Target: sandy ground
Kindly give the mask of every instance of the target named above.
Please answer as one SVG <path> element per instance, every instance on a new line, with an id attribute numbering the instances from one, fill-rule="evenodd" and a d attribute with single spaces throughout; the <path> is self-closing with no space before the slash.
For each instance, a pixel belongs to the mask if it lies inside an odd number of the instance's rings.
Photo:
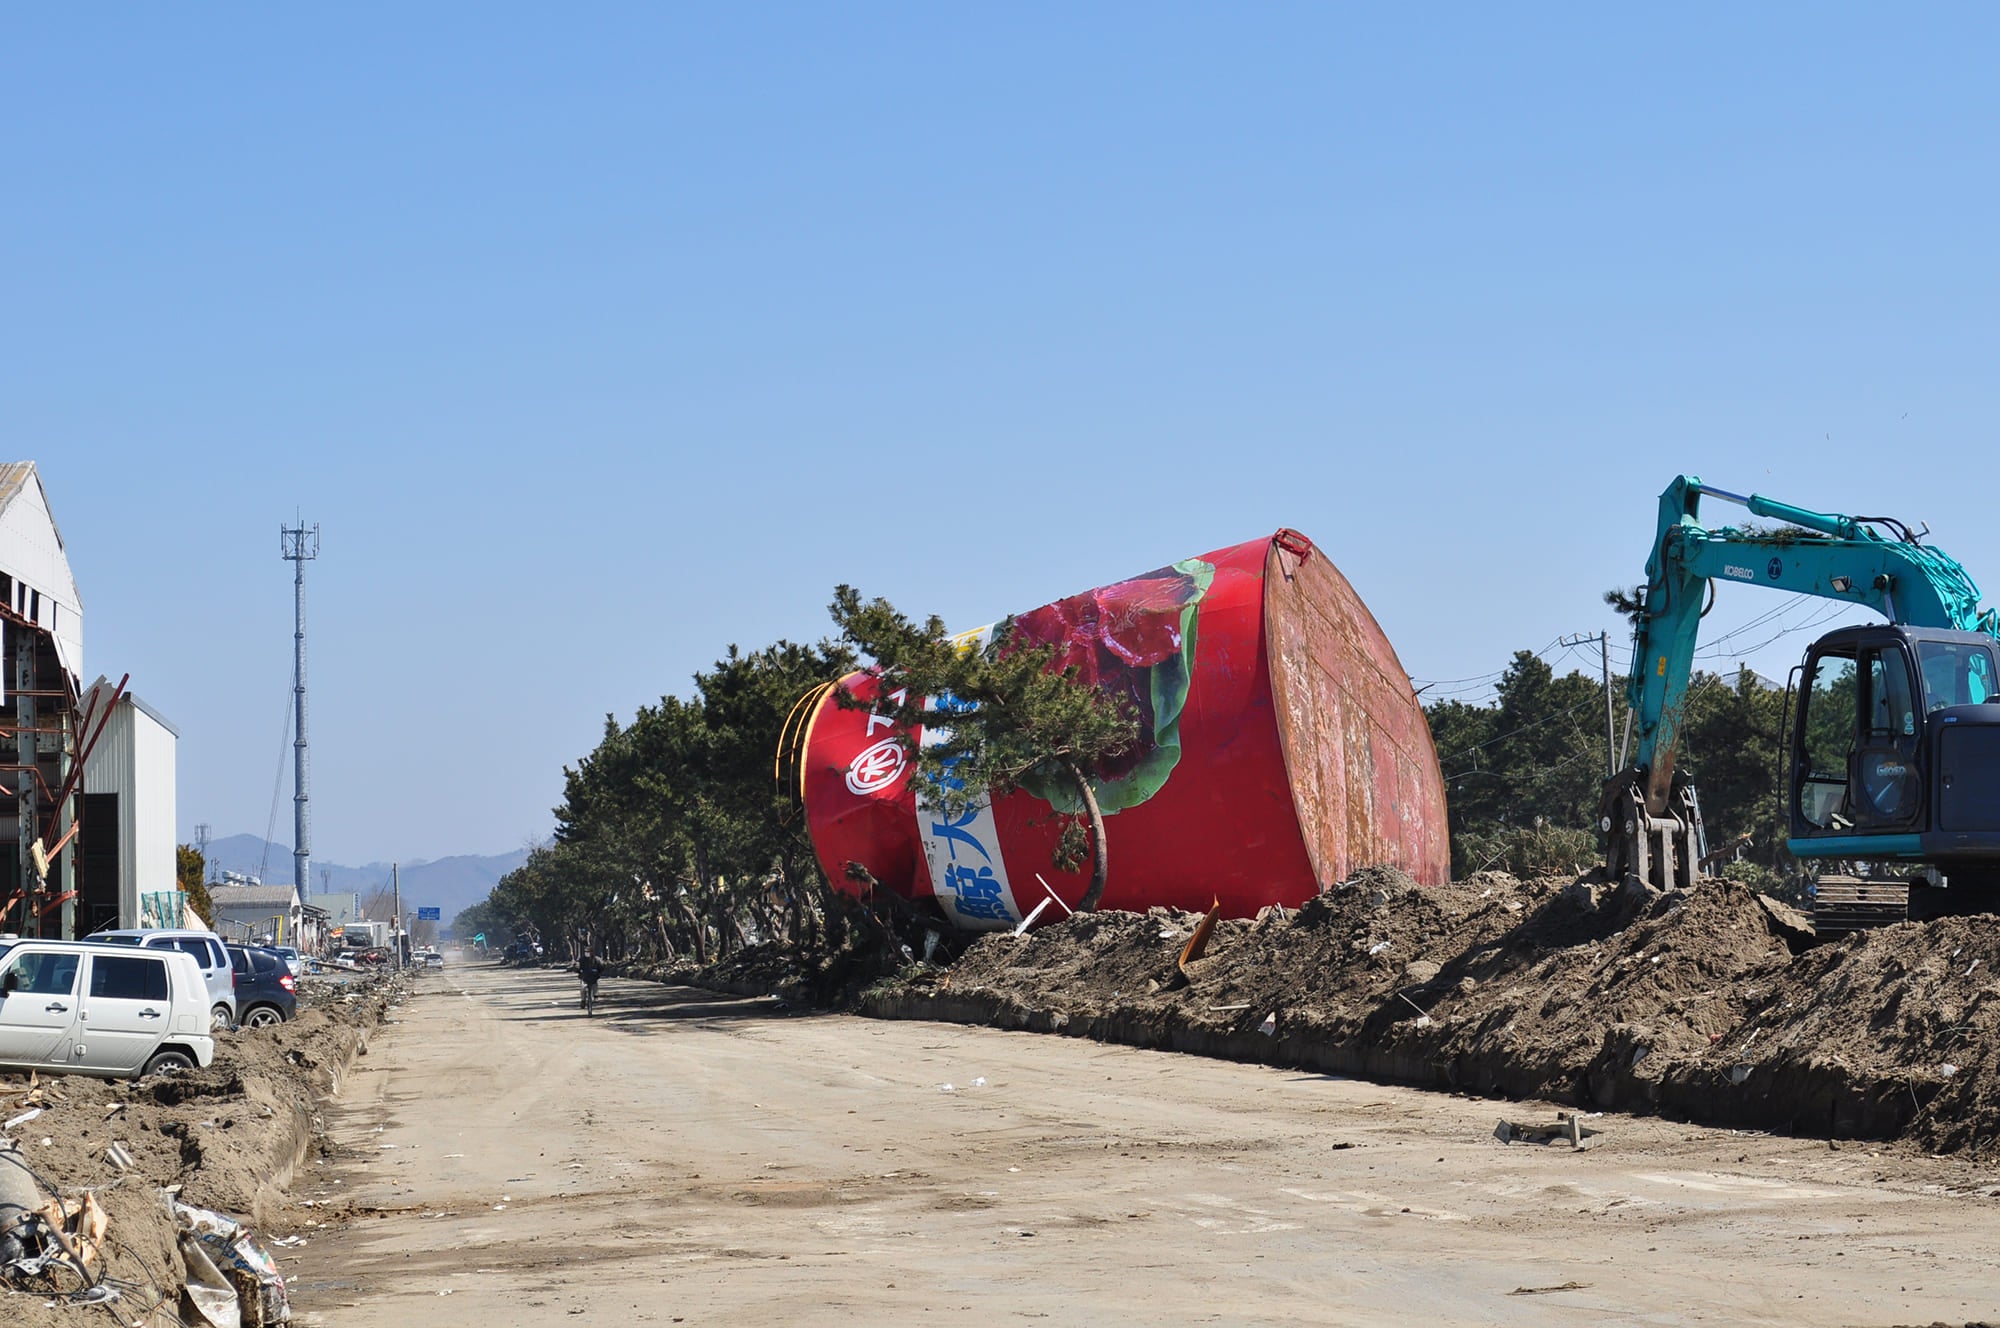
<path id="1" fill-rule="evenodd" d="M 1999 1314 L 2000 1179 L 1957 1161 L 1608 1115 L 1587 1122 L 1603 1132 L 1588 1151 L 1497 1142 L 1496 1120 L 1551 1121 L 1555 1111 L 1039 1035 L 784 1011 L 775 1003 L 609 979 L 597 1018 L 576 1011 L 572 976 L 463 966 L 432 977 L 375 1041 L 327 1115 L 336 1155 L 301 1170 L 290 1227 L 309 1239 L 287 1257 L 303 1322 L 333 1326 L 555 1324 L 585 1319 L 692 1324 L 921 1324 L 952 1314 L 980 1322 L 1203 1324 L 1959 1324 Z"/>

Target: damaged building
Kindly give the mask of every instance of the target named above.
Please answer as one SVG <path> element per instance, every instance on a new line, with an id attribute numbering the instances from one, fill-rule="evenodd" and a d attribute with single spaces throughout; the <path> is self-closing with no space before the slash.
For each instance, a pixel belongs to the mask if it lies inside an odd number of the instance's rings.
<path id="1" fill-rule="evenodd" d="M 75 935 L 75 899 L 79 884 L 78 807 L 82 605 L 39 473 L 32 462 L 0 463 L 0 628 L 0 929 L 28 935 Z"/>
<path id="2" fill-rule="evenodd" d="M 0 932 L 71 938 L 111 925 L 134 925 L 140 916 L 142 891 L 179 899 L 175 870 L 176 825 L 175 730 L 162 716 L 126 690 L 125 680 L 82 686 L 82 603 L 40 473 L 33 462 L 0 463 Z"/>

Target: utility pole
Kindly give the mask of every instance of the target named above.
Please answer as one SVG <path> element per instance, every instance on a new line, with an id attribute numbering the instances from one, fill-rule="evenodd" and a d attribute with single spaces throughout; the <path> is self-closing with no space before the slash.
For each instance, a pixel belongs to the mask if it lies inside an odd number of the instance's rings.
<path id="1" fill-rule="evenodd" d="M 399 971 L 403 964 L 403 948 L 400 934 L 401 922 L 399 864 L 392 864 L 392 927 L 391 936 L 394 968 Z"/>
<path id="2" fill-rule="evenodd" d="M 1617 775 L 1617 757 L 1613 694 L 1611 688 L 1608 646 L 1608 633 L 1598 632 L 1559 637 L 1558 644 L 1565 646 L 1584 645 L 1594 643 L 1599 645 L 1602 681 L 1605 702 L 1607 733 L 1607 778 Z"/>
<path id="3" fill-rule="evenodd" d="M 319 526 L 307 528 L 301 519 L 296 527 L 281 529 L 282 558 L 295 563 L 295 667 L 294 690 L 295 716 L 295 869 L 294 886 L 303 900 L 310 888 L 309 792 L 306 687 L 306 646 L 304 592 L 304 562 L 316 559 L 319 549 Z"/>
<path id="4" fill-rule="evenodd" d="M 1601 656 L 1601 663 L 1604 685 L 1607 722 L 1607 778 L 1615 777 L 1617 773 L 1615 745 L 1615 725 L 1608 650 L 1608 633 L 1598 633 Z"/>

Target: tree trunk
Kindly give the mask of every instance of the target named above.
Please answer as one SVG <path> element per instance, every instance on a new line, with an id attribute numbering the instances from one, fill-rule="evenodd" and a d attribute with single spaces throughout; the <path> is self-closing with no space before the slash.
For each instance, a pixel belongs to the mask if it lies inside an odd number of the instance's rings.
<path id="1" fill-rule="evenodd" d="M 823 941 L 827 954 L 837 953 L 848 945 L 850 938 L 846 907 L 847 897 L 822 880 L 816 883 L 817 902 Z"/>
<path id="2" fill-rule="evenodd" d="M 778 866 L 789 911 L 789 942 L 794 949 L 806 949 L 810 947 L 814 930 L 810 898 L 797 879 L 792 853 L 788 848 L 779 855 Z"/>
<path id="3" fill-rule="evenodd" d="M 1090 781 L 1078 765 L 1068 764 L 1068 769 L 1087 814 L 1089 825 L 1093 868 L 1090 884 L 1077 906 L 1077 912 L 1095 912 L 1104 891 L 1108 872 L 1107 859 L 1107 841 L 1103 816 Z"/>
<path id="4" fill-rule="evenodd" d="M 704 966 L 710 962 L 705 925 L 689 900 L 685 900 L 676 895 L 672 901 L 672 908 L 679 922 L 685 939 L 682 948 L 692 952 L 697 963 Z"/>

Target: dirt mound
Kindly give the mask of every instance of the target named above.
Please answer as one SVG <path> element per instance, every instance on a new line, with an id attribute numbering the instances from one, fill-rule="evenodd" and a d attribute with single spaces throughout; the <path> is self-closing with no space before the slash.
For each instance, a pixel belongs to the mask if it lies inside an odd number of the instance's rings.
<path id="1" fill-rule="evenodd" d="M 89 1189 L 107 1211 L 112 1244 L 106 1273 L 121 1289 L 121 1322 L 173 1324 L 185 1272 L 160 1190 L 175 1185 L 183 1202 L 228 1213 L 255 1226 L 268 1221 L 312 1139 L 314 1096 L 330 1088 L 399 992 L 389 983 L 372 983 L 324 1000 L 285 1025 L 220 1034 L 214 1063 L 199 1071 L 132 1082 L 69 1076 L 39 1077 L 0 1075 L 0 1119 L 13 1119 L 36 1107 L 41 1112 L 10 1131 L 46 1188 L 72 1198 Z M 86 1310 L 50 1302 L 43 1295 L 4 1295 L 4 1321 L 13 1328 L 74 1323 Z M 115 1142 L 131 1157 L 122 1171 L 106 1154 Z"/>
<path id="2" fill-rule="evenodd" d="M 1744 1028 L 1744 1043 L 1761 1033 L 1768 1046 L 1758 1064 L 1819 1064 L 1850 1079 L 1871 1084 L 1894 1101 L 1896 1113 L 1908 1116 L 1911 1136 L 1938 1152 L 1985 1148 L 2000 1131 L 2000 1062 L 1994 1054 L 2000 1021 L 2000 926 L 1993 917 L 1979 915 L 1900 925 L 1846 938 L 1841 944 L 1807 953 Z"/>
<path id="3" fill-rule="evenodd" d="M 1176 962 L 1199 917 L 1165 910 L 1076 916 L 1020 938 L 998 933 L 978 939 L 954 965 L 866 995 L 861 1008 L 888 1016 L 945 1018 L 1060 1031 L 1141 1045 L 1297 1065 L 1397 1082 L 1837 1137 L 1909 1137 L 1934 1150 L 1985 1149 L 2000 1131 L 2000 930 L 1989 917 L 1905 924 L 1813 949 L 1794 921 L 1739 884 L 1713 879 L 1686 893 L 1489 873 L 1439 889 L 1420 888 L 1392 869 L 1370 869 L 1288 914 L 1273 908 L 1254 921 L 1225 921 L 1183 976 Z"/>

